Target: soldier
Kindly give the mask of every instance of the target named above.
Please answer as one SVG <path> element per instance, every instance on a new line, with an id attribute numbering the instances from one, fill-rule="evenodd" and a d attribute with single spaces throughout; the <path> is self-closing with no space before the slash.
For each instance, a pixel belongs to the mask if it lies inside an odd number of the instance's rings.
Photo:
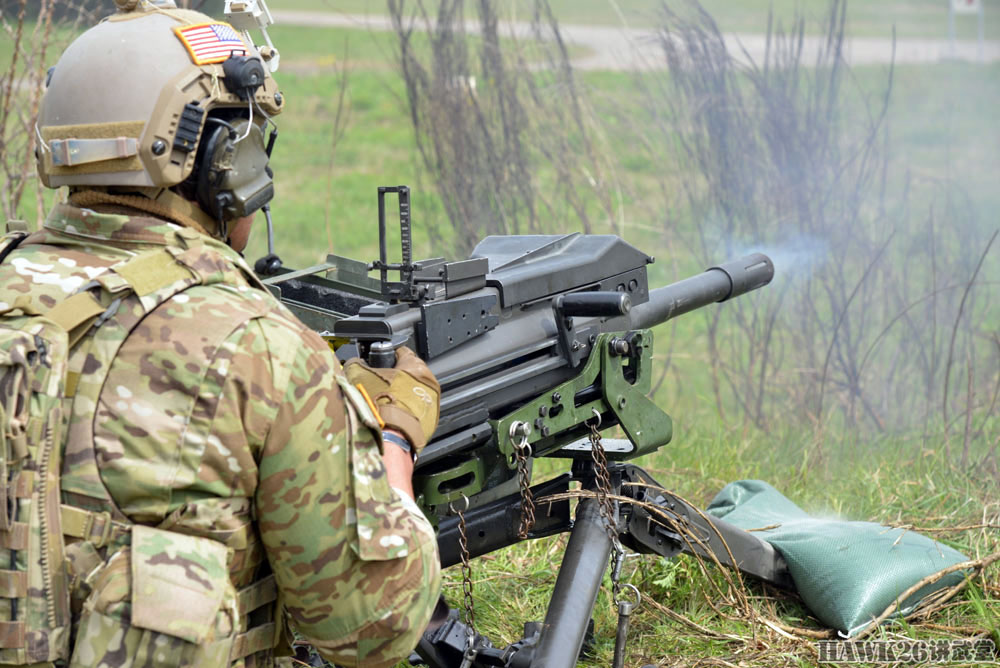
<path id="1" fill-rule="evenodd" d="M 292 628 L 329 660 L 343 666 L 390 666 L 411 652 L 427 623 L 441 586 L 435 534 L 413 500 L 411 450 L 419 451 L 436 427 L 440 387 L 421 360 L 404 348 L 394 369 L 371 370 L 358 360 L 347 364 L 348 381 L 327 345 L 268 294 L 241 257 L 254 213 L 273 197 L 267 128 L 284 104 L 275 82 L 255 51 L 228 25 L 165 0 L 115 0 L 120 11 L 74 41 L 49 75 L 38 124 L 38 170 L 46 187 L 68 187 L 68 194 L 33 235 L 7 234 L 0 243 L 0 319 L 44 324 L 68 332 L 67 371 L 47 394 L 35 386 L 30 402 L 10 399 L 17 391 L 0 392 L 0 443 L 5 447 L 3 496 L 13 499 L 12 522 L 0 517 L 0 607 L 0 664 L 95 666 L 268 666 L 280 663 Z M 8 359 L 58 361 L 59 353 L 35 335 L 36 353 Z M 15 366 L 0 366 L 0 390 L 16 386 Z M 48 396 L 67 418 L 31 408 Z"/>

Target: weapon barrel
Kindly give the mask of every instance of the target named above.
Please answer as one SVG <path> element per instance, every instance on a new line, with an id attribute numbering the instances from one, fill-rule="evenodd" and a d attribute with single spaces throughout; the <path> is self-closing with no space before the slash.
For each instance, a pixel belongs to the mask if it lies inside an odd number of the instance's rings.
<path id="1" fill-rule="evenodd" d="M 651 290 L 648 302 L 633 307 L 630 314 L 630 324 L 632 328 L 648 328 L 712 303 L 725 301 L 768 284 L 774 276 L 773 262 L 764 254 L 756 253 L 711 268 L 703 273 L 660 288 Z"/>

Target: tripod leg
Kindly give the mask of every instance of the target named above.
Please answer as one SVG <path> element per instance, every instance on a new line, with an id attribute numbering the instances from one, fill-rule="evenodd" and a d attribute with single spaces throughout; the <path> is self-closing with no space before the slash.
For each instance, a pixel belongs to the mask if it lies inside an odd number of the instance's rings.
<path id="1" fill-rule="evenodd" d="M 530 665 L 534 667 L 557 668 L 571 668 L 575 665 L 593 609 L 604 573 L 608 565 L 611 545 L 596 499 L 588 498 L 581 501 L 577 510 L 576 521 L 563 559 L 538 642 Z"/>

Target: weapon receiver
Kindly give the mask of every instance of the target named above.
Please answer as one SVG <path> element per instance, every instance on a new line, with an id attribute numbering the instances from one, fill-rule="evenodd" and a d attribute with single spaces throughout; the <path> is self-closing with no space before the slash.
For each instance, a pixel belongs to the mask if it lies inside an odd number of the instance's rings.
<path id="1" fill-rule="evenodd" d="M 395 348 L 405 344 L 419 353 L 440 381 L 443 390 L 439 428 L 418 461 L 416 491 L 429 515 L 466 495 L 475 507 L 486 499 L 477 496 L 489 489 L 491 498 L 515 491 L 512 431 L 527 438 L 535 456 L 589 457 L 589 447 L 581 443 L 597 410 L 604 428 L 621 425 L 629 440 L 609 440 L 609 459 L 630 459 L 654 450 L 671 440 L 671 419 L 645 396 L 649 389 L 653 338 L 648 328 L 705 305 L 725 301 L 767 284 L 773 276 L 772 262 L 761 253 L 728 262 L 671 285 L 650 290 L 645 266 L 654 260 L 614 235 L 567 235 L 490 236 L 478 244 L 467 261 L 447 262 L 440 258 L 413 262 L 408 187 L 379 187 L 380 258 L 371 265 L 331 254 L 326 263 L 301 271 L 282 270 L 265 281 L 295 314 L 334 344 L 341 360 L 360 354 L 376 367 L 393 363 Z M 387 193 L 398 193 L 403 261 L 388 263 L 385 200 Z M 368 277 L 369 267 L 380 272 L 380 281 Z M 391 271 L 400 272 L 400 281 L 389 281 Z"/>

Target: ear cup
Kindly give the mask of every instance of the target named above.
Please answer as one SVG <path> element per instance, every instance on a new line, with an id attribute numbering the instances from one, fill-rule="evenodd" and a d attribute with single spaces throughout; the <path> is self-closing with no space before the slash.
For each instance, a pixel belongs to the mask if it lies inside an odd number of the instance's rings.
<path id="1" fill-rule="evenodd" d="M 263 131 L 257 124 L 251 124 L 247 133 L 248 120 L 241 120 L 229 125 L 219 124 L 213 127 L 204 140 L 204 150 L 199 157 L 197 168 L 197 200 L 202 209 L 217 220 L 228 221 L 250 214 L 269 202 L 273 196 L 272 173 L 268 166 L 269 159 L 264 143 Z"/>
<path id="2" fill-rule="evenodd" d="M 226 206 L 231 203 L 232 195 L 221 188 L 225 179 L 226 164 L 230 161 L 235 148 L 231 128 L 221 124 L 212 126 L 205 140 L 204 149 L 196 166 L 197 184 L 196 196 L 200 207 L 215 220 L 226 220 L 225 213 Z"/>

